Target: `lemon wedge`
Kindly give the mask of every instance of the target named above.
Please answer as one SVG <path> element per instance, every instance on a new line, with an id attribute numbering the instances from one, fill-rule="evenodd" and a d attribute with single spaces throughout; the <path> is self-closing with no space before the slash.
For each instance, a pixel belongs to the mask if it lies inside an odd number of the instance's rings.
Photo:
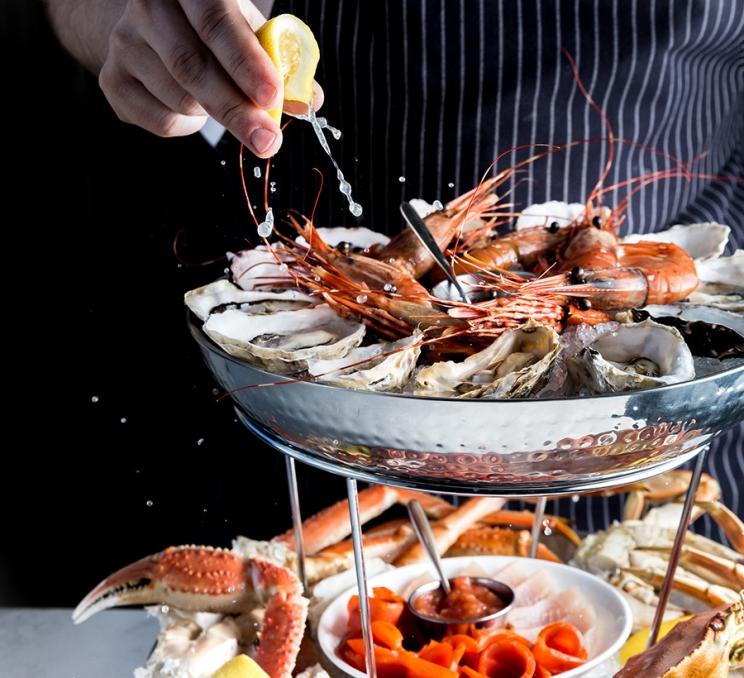
<path id="1" fill-rule="evenodd" d="M 630 636 L 619 652 L 620 665 L 624 665 L 632 657 L 645 651 L 649 639 L 650 628 L 644 628 Z M 660 628 L 659 637 L 659 641 L 668 633 L 680 622 L 688 620 L 692 616 L 683 616 L 663 622 Z"/>
<path id="2" fill-rule="evenodd" d="M 308 106 L 312 104 L 314 94 L 313 81 L 320 56 L 318 44 L 310 28 L 296 16 L 289 14 L 282 14 L 271 19 L 261 26 L 256 33 L 260 43 L 271 59 L 283 79 L 285 101 L 299 102 Z M 278 125 L 281 118 L 281 107 L 268 111 Z"/>
<path id="3" fill-rule="evenodd" d="M 213 678 L 269 678 L 268 674 L 252 659 L 246 655 L 242 654 L 230 660 L 219 669 L 213 676 Z"/>

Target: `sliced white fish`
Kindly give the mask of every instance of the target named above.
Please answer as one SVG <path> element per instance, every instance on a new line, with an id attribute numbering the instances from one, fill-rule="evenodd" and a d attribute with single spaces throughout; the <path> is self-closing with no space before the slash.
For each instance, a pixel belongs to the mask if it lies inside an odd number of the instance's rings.
<path id="1" fill-rule="evenodd" d="M 525 568 L 523 563 L 515 560 L 491 576 L 496 579 L 505 583 L 515 590 L 519 585 L 527 580 L 531 575 L 530 571 Z"/>
<path id="2" fill-rule="evenodd" d="M 555 593 L 532 604 L 513 608 L 507 615 L 507 621 L 518 633 L 550 624 L 555 622 L 564 621 L 571 623 L 583 633 L 587 632 L 596 624 L 596 615 L 591 605 L 576 587 L 571 588 Z"/>
<path id="3" fill-rule="evenodd" d="M 526 606 L 534 603 L 555 593 L 556 589 L 556 582 L 546 570 L 540 570 L 529 577 L 514 588 L 515 598 L 515 606 Z"/>

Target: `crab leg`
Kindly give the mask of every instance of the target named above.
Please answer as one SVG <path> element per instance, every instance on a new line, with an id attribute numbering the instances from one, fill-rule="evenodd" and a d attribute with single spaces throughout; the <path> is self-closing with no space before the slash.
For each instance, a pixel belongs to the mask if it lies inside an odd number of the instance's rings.
<path id="1" fill-rule="evenodd" d="M 386 527 L 386 530 L 371 531 L 364 535 L 362 541 L 364 554 L 366 558 L 378 557 L 390 563 L 415 542 L 416 537 L 407 521 L 401 521 L 394 530 Z M 308 558 L 306 562 L 309 582 L 313 583 L 349 568 L 353 566 L 353 541 L 349 539 L 327 547 L 318 553 Z"/>
<path id="2" fill-rule="evenodd" d="M 525 557 L 531 557 L 532 538 L 529 532 L 525 530 L 518 531 L 507 528 L 481 526 L 472 528 L 460 536 L 447 552 L 450 556 L 467 555 L 513 555 Z M 549 548 L 542 543 L 538 543 L 535 558 L 556 562 L 562 562 Z"/>
<path id="3" fill-rule="evenodd" d="M 744 559 L 741 554 L 713 540 L 693 532 L 688 532 L 686 536 L 685 543 L 699 549 L 740 564 L 744 564 Z"/>
<path id="4" fill-rule="evenodd" d="M 501 509 L 505 502 L 503 498 L 491 497 L 478 497 L 470 499 L 443 518 L 432 525 L 432 531 L 439 554 L 446 552 L 454 543 L 460 535 L 485 516 Z M 419 562 L 427 557 L 423 547 L 420 543 L 416 543 L 394 562 L 396 566 L 401 566 Z"/>
<path id="5" fill-rule="evenodd" d="M 744 565 L 706 552 L 690 546 L 683 545 L 680 564 L 689 572 L 711 583 L 734 589 L 744 588 Z M 658 554 L 667 560 L 672 549 L 662 547 L 643 547 L 638 550 Z"/>
<path id="6" fill-rule="evenodd" d="M 89 593 L 73 612 L 73 621 L 78 624 L 102 609 L 125 605 L 162 603 L 185 610 L 238 614 L 249 612 L 266 602 L 259 644 L 255 652 L 256 662 L 273 678 L 290 678 L 304 631 L 308 602 L 302 595 L 302 585 L 294 574 L 287 569 L 262 559 L 245 559 L 230 551 L 209 547 L 181 546 L 172 547 L 127 566 L 108 577 Z"/>
<path id="7" fill-rule="evenodd" d="M 165 602 L 181 609 L 228 613 L 235 613 L 248 609 L 253 597 L 247 562 L 230 551 L 208 547 L 181 546 L 169 548 L 157 554 L 144 558 L 125 567 L 106 578 L 85 597 L 73 612 L 73 622 L 80 623 L 101 610 L 122 605 L 151 604 Z"/>
<path id="8" fill-rule="evenodd" d="M 366 489 L 359 493 L 359 509 L 361 522 L 365 523 L 381 514 L 395 503 L 405 504 L 412 499 L 417 499 L 431 518 L 440 518 L 454 510 L 451 504 L 437 497 L 425 493 L 386 486 L 375 486 Z M 303 533 L 306 553 L 311 555 L 347 537 L 351 531 L 351 527 L 347 500 L 342 500 L 303 521 Z M 290 530 L 274 539 L 290 546 L 294 544 L 294 532 Z"/>
<path id="9" fill-rule="evenodd" d="M 672 587 L 696 598 L 713 606 L 719 606 L 733 603 L 738 599 L 738 595 L 729 588 L 712 584 L 680 574 L 676 574 L 672 581 Z M 638 568 L 621 568 L 623 572 L 633 575 L 657 588 L 661 586 L 665 578 L 665 573 L 660 571 L 651 571 Z"/>
<path id="10" fill-rule="evenodd" d="M 719 525 L 726 535 L 730 543 L 739 553 L 744 554 L 744 522 L 730 509 L 718 501 L 711 501 L 709 502 L 699 502 L 698 505 L 709 513 L 715 522 Z"/>
<path id="11" fill-rule="evenodd" d="M 534 522 L 534 513 L 528 510 L 522 511 L 501 510 L 490 514 L 484 517 L 480 522 L 490 526 L 499 525 L 503 525 L 524 528 L 531 528 Z M 557 532 L 575 546 L 579 545 L 581 541 L 580 537 L 572 530 L 569 523 L 566 519 L 556 516 L 546 514 L 543 518 L 543 529 L 547 528 L 554 532 Z"/>

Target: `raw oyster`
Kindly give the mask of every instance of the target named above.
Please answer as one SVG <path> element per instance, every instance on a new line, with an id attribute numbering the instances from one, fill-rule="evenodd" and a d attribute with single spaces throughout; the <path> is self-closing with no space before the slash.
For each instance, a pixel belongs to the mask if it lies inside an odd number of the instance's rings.
<path id="1" fill-rule="evenodd" d="M 717 308 L 685 302 L 671 305 L 650 305 L 633 312 L 634 319 L 640 320 L 650 316 L 660 323 L 677 328 L 683 336 L 693 355 L 721 359 L 731 357 L 744 357 L 744 316 Z"/>
<path id="2" fill-rule="evenodd" d="M 189 309 L 204 322 L 211 313 L 224 311 L 231 307 L 246 312 L 258 314 L 271 313 L 282 310 L 290 310 L 315 304 L 318 300 L 295 289 L 288 289 L 276 292 L 264 290 L 248 291 L 243 290 L 227 280 L 222 279 L 188 292 L 184 295 L 184 300 Z"/>
<path id="3" fill-rule="evenodd" d="M 204 332 L 230 354 L 247 360 L 277 374 L 288 374 L 307 369 L 307 360 L 337 358 L 342 357 L 361 343 L 365 333 L 365 325 L 340 318 L 326 303 L 314 307 L 263 315 L 252 314 L 230 309 L 223 312 L 210 315 L 204 325 Z"/>
<path id="4" fill-rule="evenodd" d="M 344 358 L 308 361 L 308 373 L 316 377 L 316 381 L 347 388 L 362 389 L 377 391 L 392 391 L 401 389 L 408 381 L 419 357 L 421 349 L 420 344 L 422 333 L 418 331 L 411 336 L 391 343 L 385 342 L 353 349 Z"/>
<path id="5" fill-rule="evenodd" d="M 669 242 L 677 245 L 683 249 L 697 262 L 705 262 L 720 257 L 723 253 L 729 239 L 731 230 L 728 226 L 716 223 L 698 223 L 683 225 L 675 225 L 663 231 L 645 234 L 630 234 L 623 238 L 623 242 L 634 243 L 641 241 Z"/>
<path id="6" fill-rule="evenodd" d="M 236 254 L 229 252 L 227 256 L 230 266 L 230 272 L 234 283 L 244 290 L 285 288 L 293 284 L 293 280 L 286 267 L 294 261 L 293 257 L 285 251 L 281 243 L 270 247 L 262 245 L 255 248 L 241 251 Z"/>
<path id="7" fill-rule="evenodd" d="M 678 330 L 649 320 L 637 324 L 621 325 L 615 330 L 599 338 L 577 356 L 568 359 L 568 368 L 574 381 L 596 393 L 624 391 L 650 388 L 689 380 L 695 377 L 693 357 Z"/>
<path id="8" fill-rule="evenodd" d="M 521 327 L 507 331 L 485 349 L 468 357 L 463 362 L 445 361 L 436 363 L 423 369 L 417 374 L 415 393 L 421 395 L 457 396 L 467 398 L 491 398 L 500 399 L 526 397 L 542 388 L 547 379 L 549 369 L 560 349 L 558 335 L 553 329 L 531 322 Z"/>

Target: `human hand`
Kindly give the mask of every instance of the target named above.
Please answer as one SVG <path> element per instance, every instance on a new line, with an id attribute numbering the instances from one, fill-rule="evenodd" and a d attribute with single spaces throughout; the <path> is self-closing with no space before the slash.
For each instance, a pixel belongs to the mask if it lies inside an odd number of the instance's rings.
<path id="1" fill-rule="evenodd" d="M 123 13 L 111 32 L 106 57 L 99 75 L 99 83 L 108 101 L 121 120 L 135 124 L 161 136 L 183 136 L 199 131 L 209 114 L 223 125 L 259 157 L 268 157 L 276 153 L 282 142 L 282 133 L 267 111 L 283 102 L 283 88 L 281 78 L 253 32 L 266 20 L 249 0 L 127 0 Z M 322 105 L 322 91 L 316 83 L 314 107 Z"/>

